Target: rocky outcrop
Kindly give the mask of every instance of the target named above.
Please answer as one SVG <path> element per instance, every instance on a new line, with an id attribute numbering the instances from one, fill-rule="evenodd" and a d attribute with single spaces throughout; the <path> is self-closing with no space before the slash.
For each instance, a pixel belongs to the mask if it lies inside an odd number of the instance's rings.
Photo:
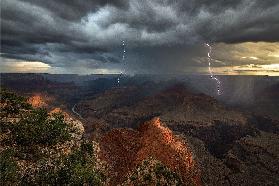
<path id="1" fill-rule="evenodd" d="M 33 107 L 37 108 L 41 107 L 45 107 L 49 104 L 46 103 L 51 100 L 49 99 L 48 99 L 46 95 L 43 95 L 39 93 L 36 93 L 34 94 L 28 98 L 27 102 L 33 106 Z"/>
<path id="2" fill-rule="evenodd" d="M 152 157 L 161 162 L 182 177 L 183 182 L 186 184 L 200 185 L 200 180 L 198 166 L 193 158 L 193 155 L 186 141 L 173 134 L 166 126 L 165 128 L 158 118 L 155 118 L 150 121 L 143 123 L 137 130 L 127 129 L 114 129 L 103 136 L 100 140 L 100 157 L 110 165 L 111 179 L 111 184 L 113 185 L 118 184 L 124 181 L 129 173 L 131 172 L 146 159 Z"/>

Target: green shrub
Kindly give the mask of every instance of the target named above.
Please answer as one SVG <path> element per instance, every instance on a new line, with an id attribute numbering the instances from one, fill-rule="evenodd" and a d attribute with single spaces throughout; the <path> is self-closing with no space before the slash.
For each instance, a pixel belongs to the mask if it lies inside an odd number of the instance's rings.
<path id="1" fill-rule="evenodd" d="M 54 114 L 53 117 L 50 117 L 45 109 L 40 109 L 33 110 L 27 115 L 23 118 L 14 126 L 12 131 L 13 137 L 15 141 L 18 145 L 22 145 L 27 146 L 39 144 L 46 145 L 53 145 L 59 142 L 63 142 L 71 139 L 70 130 L 69 126 L 64 122 L 64 118 L 62 114 Z"/>
<path id="2" fill-rule="evenodd" d="M 60 113 L 49 115 L 46 110 L 41 108 L 37 109 L 32 108 L 26 101 L 26 99 L 10 92 L 1 90 L 1 108 L 0 112 L 1 116 L 0 125 L 0 134 L 6 140 L 1 141 L 1 145 L 11 148 L 2 152 L 0 158 L 0 185 L 101 185 L 105 179 L 104 175 L 96 169 L 93 145 L 89 142 L 82 142 L 80 147 L 68 155 L 66 156 L 58 157 L 50 161 L 48 155 L 43 153 L 39 150 L 42 146 L 51 148 L 51 146 L 61 142 L 62 143 L 71 139 L 71 133 L 73 129 L 64 121 L 64 116 Z M 28 163 L 35 163 L 38 169 L 33 170 L 32 165 L 29 170 L 21 172 L 15 160 L 27 160 Z"/>
<path id="3" fill-rule="evenodd" d="M 138 179 L 136 173 L 135 172 L 130 176 L 130 180 L 133 182 L 137 180 Z"/>
<path id="4" fill-rule="evenodd" d="M 9 149 L 10 150 L 4 150 L 4 151 L 0 153 L 0 185 L 12 185 L 17 183 L 18 181 L 18 176 L 17 172 L 18 168 L 17 169 L 17 164 L 12 158 L 14 153 L 13 151 Z"/>
<path id="5" fill-rule="evenodd" d="M 149 159 L 143 160 L 143 161 L 132 173 L 125 184 L 127 183 L 129 186 L 130 182 L 133 185 L 162 185 L 183 185 L 183 182 L 180 176 L 160 162 L 155 159 L 151 158 L 147 158 Z"/>
<path id="6" fill-rule="evenodd" d="M 70 127 L 64 122 L 64 116 L 60 113 L 54 114 L 50 117 L 46 110 L 41 108 L 37 109 L 32 108 L 32 106 L 26 102 L 26 98 L 16 95 L 15 93 L 9 92 L 5 90 L 1 90 L 1 108 L 0 115 L 1 113 L 0 128 L 0 132 L 2 133 L 11 131 L 12 141 L 16 142 L 19 145 L 23 145 L 28 146 L 38 144 L 52 145 L 71 139 L 70 131 Z M 13 117 L 17 118 L 18 122 L 10 122 Z M 1 119 L 5 117 L 7 119 Z"/>
<path id="7" fill-rule="evenodd" d="M 152 181 L 152 177 L 150 173 L 147 173 L 149 174 L 145 174 L 143 177 L 143 180 L 147 182 L 151 182 Z"/>
<path id="8" fill-rule="evenodd" d="M 83 143 L 80 148 L 72 153 L 68 156 L 63 158 L 59 164 L 63 165 L 57 170 L 46 168 L 46 170 L 43 170 L 38 174 L 37 181 L 38 184 L 65 185 L 102 185 L 102 183 L 105 179 L 104 175 L 100 172 L 95 169 L 95 160 L 93 154 L 93 148 L 92 144 L 88 143 Z"/>
<path id="9" fill-rule="evenodd" d="M 154 171 L 156 175 L 158 178 L 161 177 L 165 178 L 168 182 L 177 182 L 176 185 L 182 185 L 182 181 L 180 177 L 174 172 L 170 170 L 164 165 L 160 163 L 157 163 L 155 166 L 155 167 Z"/>
<path id="10" fill-rule="evenodd" d="M 1 89 L 0 94 L 2 108 L 1 106 L 1 114 L 5 114 L 5 116 L 15 115 L 20 114 L 21 111 L 31 109 L 32 107 L 29 103 L 25 102 L 28 100 L 25 97 L 19 96 L 12 92 L 10 92 L 5 89 Z"/>

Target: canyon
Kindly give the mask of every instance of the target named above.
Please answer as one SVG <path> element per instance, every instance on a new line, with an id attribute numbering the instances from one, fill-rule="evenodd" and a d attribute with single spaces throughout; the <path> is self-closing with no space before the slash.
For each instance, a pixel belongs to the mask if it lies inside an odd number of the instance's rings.
<path id="1" fill-rule="evenodd" d="M 32 88 L 32 86 L 25 88 L 10 86 L 10 88 L 25 96 L 29 97 L 29 102 L 35 107 L 43 107 L 53 112 L 64 112 L 67 118 L 72 118 L 81 122 L 84 129 L 83 138 L 93 141 L 96 147 L 96 156 L 103 168 L 108 180 L 103 184 L 108 185 L 133 185 L 140 183 L 147 185 L 155 185 L 159 182 L 163 185 L 277 185 L 279 181 L 277 177 L 279 169 L 279 148 L 278 144 L 279 134 L 279 122 L 276 116 L 277 110 L 258 112 L 261 108 L 251 109 L 248 104 L 241 107 L 234 105 L 229 105 L 209 95 L 194 91 L 187 84 L 175 81 L 162 82 L 148 81 L 139 82 L 133 79 L 127 79 L 125 86 L 112 86 L 108 83 L 106 88 L 93 88 L 98 85 L 102 86 L 105 81 L 110 81 L 114 79 L 84 82 L 85 87 L 74 82 L 55 82 L 39 78 L 39 81 L 48 82 L 46 87 L 56 87 L 51 89 L 46 89 L 45 86 Z M 275 108 L 277 103 L 277 93 L 273 91 L 279 86 L 273 84 L 266 89 L 262 97 L 256 102 L 264 108 Z M 14 82 L 21 81 L 13 78 Z M 269 107 L 263 106 L 269 103 Z"/>

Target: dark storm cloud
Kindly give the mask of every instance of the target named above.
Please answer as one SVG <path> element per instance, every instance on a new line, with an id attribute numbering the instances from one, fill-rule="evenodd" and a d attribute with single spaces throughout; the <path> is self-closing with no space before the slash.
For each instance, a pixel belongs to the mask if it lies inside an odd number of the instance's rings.
<path id="1" fill-rule="evenodd" d="M 113 0 L 110 2 L 106 0 L 92 0 L 88 1 L 80 0 L 61 0 L 57 1 L 53 0 L 27 0 L 24 2 L 28 2 L 30 3 L 44 8 L 50 11 L 55 13 L 57 16 L 67 20 L 78 20 L 89 12 L 96 11 L 96 9 L 109 4 L 115 6 L 119 8 L 124 8 L 128 6 L 127 2 L 129 1 L 117 0 Z"/>
<path id="2" fill-rule="evenodd" d="M 79 0 L 1 0 L 1 56 L 11 58 L 40 61 L 57 66 L 63 66 L 79 65 L 77 61 L 94 59 L 94 68 L 99 61 L 100 65 L 108 63 L 120 64 L 122 56 L 122 40 L 127 41 L 127 59 L 129 68 L 149 68 L 158 69 L 158 63 L 162 70 L 178 69 L 185 65 L 194 66 L 198 64 L 192 58 L 196 56 L 205 55 L 203 42 L 214 42 L 237 43 L 249 41 L 263 41 L 274 42 L 279 41 L 279 2 L 272 0 L 216 0 L 212 1 L 204 0 L 152 0 L 114 0 L 110 1 L 100 0 L 83 1 Z M 81 63 L 90 67 L 89 63 Z"/>

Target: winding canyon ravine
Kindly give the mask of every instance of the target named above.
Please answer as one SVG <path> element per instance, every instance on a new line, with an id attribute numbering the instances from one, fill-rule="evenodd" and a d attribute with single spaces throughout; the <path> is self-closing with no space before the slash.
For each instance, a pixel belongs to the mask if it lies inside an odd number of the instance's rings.
<path id="1" fill-rule="evenodd" d="M 80 119 L 85 119 L 80 115 L 82 114 L 80 114 L 75 110 L 76 104 L 74 104 L 74 105 L 71 110 L 72 110 L 73 113 L 77 115 Z"/>

